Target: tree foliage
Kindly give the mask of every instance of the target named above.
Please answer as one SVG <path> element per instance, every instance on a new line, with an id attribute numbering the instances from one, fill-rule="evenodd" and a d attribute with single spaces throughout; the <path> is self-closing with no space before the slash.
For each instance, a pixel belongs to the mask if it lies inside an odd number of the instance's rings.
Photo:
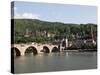
<path id="1" fill-rule="evenodd" d="M 35 19 L 12 19 L 11 21 L 13 26 L 14 26 L 14 43 L 20 43 L 35 42 L 33 41 L 38 42 L 53 41 L 56 39 L 57 41 L 57 39 L 61 39 L 66 37 L 70 40 L 74 39 L 73 38 L 73 35 L 75 39 L 76 35 L 81 36 L 87 35 L 91 35 L 91 30 L 92 28 L 92 33 L 96 35 L 94 36 L 97 36 L 97 25 L 95 24 L 67 24 L 59 22 L 51 22 L 43 21 Z M 47 37 L 43 35 L 40 34 L 44 33 L 44 31 L 45 31 L 51 34 L 53 36 Z M 26 34 L 30 36 L 26 37 L 25 36 L 28 29 L 28 34 Z M 13 22 L 13 20 L 14 21 L 14 25 Z M 36 33 L 37 32 L 39 33 Z M 37 34 L 39 35 L 36 35 Z"/>

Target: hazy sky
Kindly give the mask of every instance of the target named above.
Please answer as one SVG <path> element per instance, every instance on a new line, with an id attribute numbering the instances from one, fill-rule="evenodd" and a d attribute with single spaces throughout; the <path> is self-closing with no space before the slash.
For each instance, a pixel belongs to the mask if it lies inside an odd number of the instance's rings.
<path id="1" fill-rule="evenodd" d="M 19 1 L 15 2 L 14 3 L 14 18 L 22 19 L 23 18 L 34 19 L 38 19 L 47 21 L 51 21 L 56 22 L 54 21 L 58 22 L 71 23 L 96 23 L 97 25 L 97 7 L 93 6 L 76 5 L 62 4 L 57 4 L 47 3 L 43 3 L 27 2 L 20 2 L 22 1 L 18 2 Z"/>

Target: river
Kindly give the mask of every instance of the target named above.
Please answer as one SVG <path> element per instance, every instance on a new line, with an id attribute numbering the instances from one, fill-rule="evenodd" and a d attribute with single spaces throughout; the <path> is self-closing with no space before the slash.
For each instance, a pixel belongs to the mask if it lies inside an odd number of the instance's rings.
<path id="1" fill-rule="evenodd" d="M 35 56 L 31 54 L 24 56 L 15 57 L 14 60 L 14 69 L 15 71 L 13 72 L 18 73 L 28 73 L 41 72 L 56 71 L 74 70 L 89 69 L 96 69 L 97 67 L 97 53 L 95 52 L 62 52 L 60 53 L 51 53 L 47 54 L 47 53 L 35 55 Z"/>

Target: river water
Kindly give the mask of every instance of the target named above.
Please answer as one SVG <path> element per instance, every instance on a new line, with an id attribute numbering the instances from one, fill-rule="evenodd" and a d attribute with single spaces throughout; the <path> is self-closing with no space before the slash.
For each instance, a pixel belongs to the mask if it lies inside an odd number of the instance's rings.
<path id="1" fill-rule="evenodd" d="M 97 53 L 95 52 L 64 52 L 64 53 L 62 52 L 60 53 L 53 53 L 45 54 L 47 53 L 41 54 L 35 55 L 35 56 L 31 54 L 29 55 L 17 57 L 14 58 L 14 67 L 15 73 L 28 73 L 41 72 L 56 71 L 74 70 L 89 69 L 96 69 L 97 67 Z"/>

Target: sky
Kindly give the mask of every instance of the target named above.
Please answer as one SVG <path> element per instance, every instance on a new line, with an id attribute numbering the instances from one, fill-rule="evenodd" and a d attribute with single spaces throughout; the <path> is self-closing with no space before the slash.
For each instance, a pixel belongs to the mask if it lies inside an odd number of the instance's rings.
<path id="1" fill-rule="evenodd" d="M 47 3 L 41 3 L 31 2 L 15 1 L 14 3 L 14 7 L 11 8 L 14 10 L 14 18 L 19 19 L 37 19 L 45 21 L 56 22 L 71 23 L 75 23 L 79 24 L 82 23 L 80 24 L 92 23 L 97 24 L 97 7 L 95 6 L 79 5 L 63 4 Z"/>

